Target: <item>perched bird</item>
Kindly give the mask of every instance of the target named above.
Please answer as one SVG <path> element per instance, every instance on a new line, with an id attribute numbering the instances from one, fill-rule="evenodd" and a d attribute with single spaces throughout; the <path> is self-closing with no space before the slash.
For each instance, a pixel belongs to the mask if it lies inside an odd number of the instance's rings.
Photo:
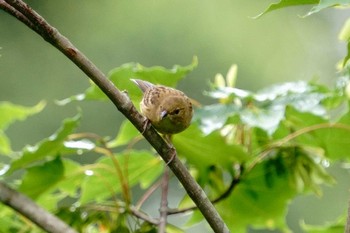
<path id="1" fill-rule="evenodd" d="M 189 98 L 182 92 L 178 90 L 168 87 L 159 85 L 155 85 L 149 82 L 137 79 L 132 79 L 143 92 L 143 98 L 140 104 L 141 111 L 143 115 L 147 118 L 156 130 L 160 133 L 169 136 L 183 131 L 190 125 L 193 114 L 192 104 Z"/>

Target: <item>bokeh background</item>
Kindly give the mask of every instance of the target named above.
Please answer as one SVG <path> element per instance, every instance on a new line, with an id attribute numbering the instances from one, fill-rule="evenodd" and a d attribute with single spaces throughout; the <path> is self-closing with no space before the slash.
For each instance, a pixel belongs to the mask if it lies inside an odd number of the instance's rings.
<path id="1" fill-rule="evenodd" d="M 237 87 L 253 91 L 275 83 L 299 80 L 315 80 L 330 86 L 334 85 L 337 76 L 336 63 L 346 55 L 346 45 L 338 40 L 338 35 L 350 12 L 350 10 L 330 9 L 306 18 L 302 17 L 312 6 L 294 7 L 272 12 L 258 19 L 252 19 L 264 10 L 272 1 L 258 0 L 187 1 L 183 0 L 171 1 L 110 0 L 102 1 L 83 0 L 67 1 L 30 0 L 26 1 L 84 53 L 105 73 L 114 68 L 128 62 L 137 62 L 146 66 L 160 65 L 169 68 L 176 64 L 183 65 L 190 64 L 193 56 L 198 56 L 199 66 L 179 84 L 178 88 L 189 94 L 193 98 L 205 103 L 211 102 L 203 94 L 216 73 L 226 74 L 232 64 L 238 64 L 238 74 Z M 18 150 L 27 144 L 33 144 L 39 140 L 52 134 L 59 126 L 62 119 L 75 115 L 79 107 L 83 112 L 83 121 L 79 131 L 95 132 L 102 135 L 114 137 L 123 118 L 111 103 L 90 102 L 86 103 L 77 103 L 62 107 L 55 104 L 55 100 L 59 100 L 84 91 L 90 85 L 87 77 L 63 55 L 24 25 L 4 12 L 0 10 L 0 101 L 10 101 L 17 104 L 31 106 L 43 99 L 47 101 L 47 106 L 43 112 L 23 122 L 16 123 L 6 131 L 12 140 L 13 149 Z M 349 171 L 339 165 L 330 168 L 330 172 L 338 178 L 338 184 L 332 187 L 325 187 L 324 197 L 304 196 L 296 199 L 291 204 L 287 219 L 294 232 L 301 232 L 298 226 L 300 220 L 312 224 L 319 224 L 332 220 L 345 211 L 349 194 Z M 91 162 L 96 158 L 87 154 L 84 162 Z"/>

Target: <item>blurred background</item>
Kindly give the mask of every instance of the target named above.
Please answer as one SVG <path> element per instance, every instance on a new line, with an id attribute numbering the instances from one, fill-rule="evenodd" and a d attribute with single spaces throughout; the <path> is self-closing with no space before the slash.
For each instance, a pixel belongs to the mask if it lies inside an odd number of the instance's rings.
<path id="1" fill-rule="evenodd" d="M 338 40 L 338 34 L 349 15 L 349 10 L 330 9 L 306 18 L 299 17 L 308 12 L 311 6 L 288 8 L 270 13 L 258 19 L 251 18 L 262 12 L 272 2 L 267 0 L 258 0 L 187 1 L 183 0 L 171 1 L 108 0 L 104 1 L 81 0 L 63 1 L 28 0 L 27 3 L 45 18 L 96 64 L 104 73 L 127 62 L 137 62 L 145 66 L 161 65 L 170 68 L 175 64 L 184 65 L 190 64 L 193 56 L 198 56 L 199 66 L 179 84 L 179 88 L 193 98 L 205 103 L 211 103 L 202 93 L 208 88 L 209 80 L 213 80 L 216 73 L 226 74 L 232 64 L 238 64 L 238 76 L 237 87 L 254 91 L 272 84 L 297 80 L 314 80 L 332 86 L 336 79 L 336 63 L 346 55 L 346 44 Z M 83 111 L 83 121 L 79 131 L 93 132 L 114 137 L 123 118 L 111 103 L 77 103 L 62 107 L 58 106 L 53 102 L 84 91 L 89 85 L 88 78 L 62 54 L 16 19 L 0 10 L 0 101 L 10 101 L 16 104 L 32 106 L 43 99 L 47 101 L 47 106 L 43 112 L 27 120 L 11 126 L 7 132 L 12 141 L 13 149 L 18 150 L 27 144 L 32 144 L 52 134 L 59 126 L 62 119 L 77 114 L 78 105 Z M 320 224 L 332 220 L 345 211 L 349 194 L 349 172 L 338 165 L 329 169 L 331 173 L 339 179 L 336 187 L 326 188 L 322 199 L 311 196 L 297 198 L 291 205 L 287 218 L 288 223 L 295 232 L 300 232 L 298 226 L 300 220 L 312 224 Z M 86 162 L 94 161 L 94 157 L 86 156 Z"/>

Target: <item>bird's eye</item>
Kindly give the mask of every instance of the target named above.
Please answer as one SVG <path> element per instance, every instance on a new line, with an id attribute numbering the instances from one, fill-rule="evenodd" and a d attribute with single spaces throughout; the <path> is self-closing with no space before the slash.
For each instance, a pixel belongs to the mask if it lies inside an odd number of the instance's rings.
<path id="1" fill-rule="evenodd" d="M 177 109 L 172 113 L 176 115 L 180 113 L 180 109 Z"/>

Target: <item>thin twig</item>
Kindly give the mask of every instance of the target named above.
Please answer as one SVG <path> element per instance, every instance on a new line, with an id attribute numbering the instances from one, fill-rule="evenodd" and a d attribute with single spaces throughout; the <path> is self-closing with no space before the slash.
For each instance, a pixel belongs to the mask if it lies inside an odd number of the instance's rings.
<path id="1" fill-rule="evenodd" d="M 216 198 L 211 201 L 213 205 L 225 199 L 231 194 L 234 189 L 239 183 L 241 181 L 240 176 L 236 176 L 231 182 L 229 187 L 228 187 L 226 191 Z M 167 215 L 172 215 L 189 212 L 197 209 L 197 206 L 192 206 L 190 207 L 189 207 L 181 209 L 168 209 L 167 213 L 169 214 Z"/>
<path id="2" fill-rule="evenodd" d="M 16 15 L 10 12 L 9 13 L 13 15 L 18 19 L 26 24 L 44 38 L 48 42 L 58 49 L 64 54 L 82 70 L 109 98 L 115 105 L 120 112 L 124 114 L 140 132 L 144 132 L 143 135 L 147 140 L 166 162 L 170 161 L 176 152 L 175 148 L 170 147 L 155 130 L 151 127 L 144 130 L 144 118 L 137 110 L 127 95 L 116 88 L 112 82 L 82 53 L 65 37 L 59 33 L 57 29 L 48 24 L 44 19 L 21 0 L 4 0 L 10 5 L 27 18 L 32 24 L 28 25 L 23 19 L 16 17 Z M 186 190 L 188 194 L 197 206 L 209 224 L 212 228 L 214 232 L 221 233 L 226 233 L 230 231 L 216 210 L 207 197 L 203 190 L 189 173 L 186 168 L 176 156 L 169 165 L 169 167 L 178 179 Z"/>
<path id="3" fill-rule="evenodd" d="M 167 165 L 165 165 L 164 171 L 161 188 L 162 191 L 161 198 L 160 215 L 159 223 L 158 228 L 158 233 L 164 233 L 166 232 L 166 228 L 168 212 L 167 213 L 168 207 L 168 199 L 169 179 L 169 169 Z"/>
<path id="4" fill-rule="evenodd" d="M 136 205 L 136 209 L 140 209 L 146 200 L 151 196 L 153 192 L 157 190 L 157 188 L 161 185 L 162 181 L 163 180 L 159 180 L 151 186 L 143 195 L 139 200 Z"/>
<path id="5" fill-rule="evenodd" d="M 280 139 L 272 143 L 267 145 L 265 149 L 262 150 L 256 158 L 250 165 L 247 169 L 247 174 L 250 171 L 259 163 L 274 149 L 280 147 L 290 141 L 306 133 L 307 133 L 322 129 L 334 128 L 343 130 L 350 131 L 350 127 L 347 125 L 340 123 L 322 123 L 318 124 L 306 127 L 289 134 L 283 138 Z"/>
<path id="6" fill-rule="evenodd" d="M 145 221 L 154 225 L 158 225 L 159 223 L 160 222 L 156 219 L 152 218 L 146 214 L 145 214 L 142 212 L 138 210 L 134 207 L 130 206 L 130 210 L 133 215 Z"/>
<path id="7" fill-rule="evenodd" d="M 65 222 L 43 209 L 31 200 L 22 194 L 11 188 L 4 183 L 0 181 L 0 201 L 18 212 L 46 231 L 52 233 L 63 233 L 61 232 L 70 233 L 78 233 L 74 229 L 69 227 Z"/>

